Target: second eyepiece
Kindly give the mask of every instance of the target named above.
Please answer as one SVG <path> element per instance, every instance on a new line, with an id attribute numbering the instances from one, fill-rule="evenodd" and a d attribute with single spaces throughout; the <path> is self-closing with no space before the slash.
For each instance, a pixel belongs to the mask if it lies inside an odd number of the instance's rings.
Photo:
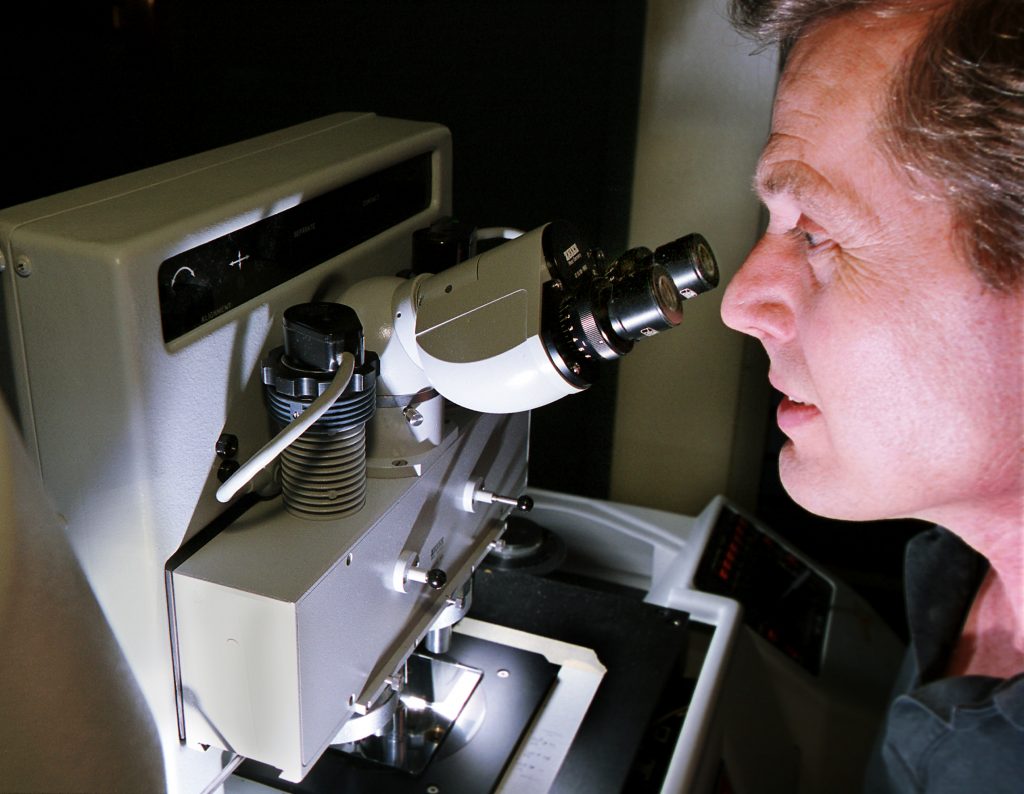
<path id="1" fill-rule="evenodd" d="M 599 251 L 589 279 L 578 280 L 561 298 L 558 306 L 556 327 L 551 328 L 549 350 L 561 358 L 560 369 L 569 380 L 592 382 L 594 365 L 599 361 L 620 358 L 631 350 L 635 341 L 679 325 L 683 315 L 682 302 L 718 286 L 719 274 L 715 258 L 706 240 L 700 234 L 690 234 L 654 249 L 640 247 L 631 249 L 601 268 Z"/>

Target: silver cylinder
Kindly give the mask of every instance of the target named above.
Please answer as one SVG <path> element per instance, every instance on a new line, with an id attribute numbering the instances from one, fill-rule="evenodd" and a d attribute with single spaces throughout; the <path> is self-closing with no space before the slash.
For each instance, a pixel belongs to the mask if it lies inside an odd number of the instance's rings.
<path id="1" fill-rule="evenodd" d="M 287 510 L 298 517 L 325 520 L 347 516 L 360 510 L 365 502 L 366 484 L 366 425 L 375 410 L 375 392 L 372 381 L 364 391 L 342 396 L 329 411 L 288 448 L 281 456 L 280 477 L 283 500 Z M 297 408 L 295 399 L 268 390 L 268 402 L 272 412 L 281 424 L 290 420 Z"/>
<path id="2" fill-rule="evenodd" d="M 449 651 L 451 643 L 452 626 L 448 625 L 436 629 L 432 629 L 426 634 L 424 642 L 427 651 L 433 654 L 443 654 Z"/>

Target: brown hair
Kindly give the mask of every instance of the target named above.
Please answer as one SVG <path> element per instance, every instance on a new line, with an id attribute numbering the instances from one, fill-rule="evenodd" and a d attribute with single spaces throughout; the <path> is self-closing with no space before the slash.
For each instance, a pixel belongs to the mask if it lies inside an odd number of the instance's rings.
<path id="1" fill-rule="evenodd" d="M 925 184 L 937 184 L 954 212 L 958 245 L 985 285 L 1005 291 L 1024 284 L 1024 1 L 995 0 L 732 0 L 731 14 L 736 27 L 764 44 L 788 45 L 819 21 L 860 10 L 882 18 L 911 13 L 927 13 L 930 19 L 925 33 L 895 74 L 885 115 L 880 121 L 890 156 L 912 176 L 922 176 Z"/>

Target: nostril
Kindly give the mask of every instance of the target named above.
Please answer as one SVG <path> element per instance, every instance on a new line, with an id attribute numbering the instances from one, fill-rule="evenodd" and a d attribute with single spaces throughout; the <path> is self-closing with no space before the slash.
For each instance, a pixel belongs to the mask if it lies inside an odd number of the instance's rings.
<path id="1" fill-rule="evenodd" d="M 742 271 L 734 277 L 728 286 L 722 300 L 720 308 L 720 314 L 724 324 L 737 331 L 745 332 L 750 320 L 751 309 L 750 304 L 750 296 L 745 288 Z"/>
<path id="2" fill-rule="evenodd" d="M 795 317 L 791 307 L 772 290 L 759 290 L 747 288 L 742 281 L 734 280 L 723 297 L 720 313 L 723 323 L 734 330 L 750 335 L 764 342 L 768 339 L 779 341 L 785 341 L 791 338 L 795 331 Z"/>

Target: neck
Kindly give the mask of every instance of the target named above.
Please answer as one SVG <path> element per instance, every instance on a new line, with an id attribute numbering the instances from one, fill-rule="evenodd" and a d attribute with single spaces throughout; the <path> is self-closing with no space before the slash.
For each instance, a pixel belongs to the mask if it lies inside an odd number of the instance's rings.
<path id="1" fill-rule="evenodd" d="M 987 558 L 991 567 L 972 606 L 960 644 L 952 662 L 952 672 L 988 674 L 1004 677 L 1024 671 L 1024 495 L 1016 492 L 996 507 L 990 503 L 985 510 L 945 510 L 928 518 L 946 527 Z"/>

